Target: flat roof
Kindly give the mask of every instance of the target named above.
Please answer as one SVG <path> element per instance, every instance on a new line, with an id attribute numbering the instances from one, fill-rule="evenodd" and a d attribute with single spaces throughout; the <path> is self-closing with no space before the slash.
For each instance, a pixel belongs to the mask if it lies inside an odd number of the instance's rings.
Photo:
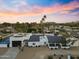
<path id="1" fill-rule="evenodd" d="M 51 43 L 65 43 L 66 41 L 64 37 L 60 36 L 52 36 L 48 35 L 47 38 L 48 38 L 48 42 Z"/>
<path id="2" fill-rule="evenodd" d="M 40 40 L 40 38 L 39 37 L 43 35 L 33 35 L 31 36 L 30 37 L 29 42 L 39 42 Z"/>

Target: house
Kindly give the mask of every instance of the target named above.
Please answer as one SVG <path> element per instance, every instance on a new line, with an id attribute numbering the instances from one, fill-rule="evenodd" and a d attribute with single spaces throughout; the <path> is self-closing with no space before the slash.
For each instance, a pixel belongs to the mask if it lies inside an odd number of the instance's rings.
<path id="1" fill-rule="evenodd" d="M 11 26 L 7 27 L 0 28 L 0 32 L 3 32 L 12 33 L 17 31 Z"/>
<path id="2" fill-rule="evenodd" d="M 40 41 L 39 36 L 40 35 L 32 35 L 28 41 L 28 46 L 33 47 L 35 47 L 40 46 L 39 41 Z"/>
<path id="3" fill-rule="evenodd" d="M 79 40 L 77 40 L 77 42 L 76 40 L 72 46 L 73 47 L 79 47 Z"/>
<path id="4" fill-rule="evenodd" d="M 71 36 L 74 37 L 79 38 L 79 31 L 73 31 L 72 33 L 71 31 Z"/>
<path id="5" fill-rule="evenodd" d="M 12 34 L 14 35 L 10 37 L 10 47 L 16 47 L 21 46 L 22 48 L 25 44 L 25 41 L 29 39 L 30 35 L 31 34 L 27 35 L 23 33 L 18 33 L 16 34 Z"/>
<path id="6" fill-rule="evenodd" d="M 28 41 L 30 37 L 32 34 L 30 33 L 25 34 L 27 33 L 11 33 L 13 34 L 7 35 L 2 38 L 2 36 L 0 36 L 0 47 L 6 47 L 4 48 L 11 47 L 16 47 L 21 46 L 22 48 L 25 44 L 26 45 L 27 42 L 25 41 Z"/>
<path id="7" fill-rule="evenodd" d="M 79 39 L 74 37 L 71 37 L 66 39 L 67 41 L 71 41 L 67 44 L 70 45 L 72 47 L 78 47 L 79 45 Z"/>
<path id="8" fill-rule="evenodd" d="M 66 42 L 65 38 L 61 37 L 63 36 L 58 36 L 54 35 L 56 36 L 47 36 L 48 40 L 48 47 L 52 49 L 53 48 L 62 48 L 66 47 Z"/>
<path id="9" fill-rule="evenodd" d="M 72 31 L 72 28 L 69 26 L 64 26 L 64 29 L 68 32 Z"/>
<path id="10" fill-rule="evenodd" d="M 46 36 L 38 35 L 34 35 L 30 36 L 30 39 L 28 41 L 28 45 L 29 47 L 33 47 L 46 46 L 48 43 L 48 41 Z"/>

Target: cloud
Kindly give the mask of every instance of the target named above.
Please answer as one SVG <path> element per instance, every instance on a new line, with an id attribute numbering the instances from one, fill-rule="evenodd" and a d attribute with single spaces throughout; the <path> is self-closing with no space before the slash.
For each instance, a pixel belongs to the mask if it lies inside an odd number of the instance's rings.
<path id="1" fill-rule="evenodd" d="M 7 12 L 8 11 L 10 11 L 15 12 L 13 11 L 17 12 L 21 12 L 25 10 L 27 11 L 28 8 L 29 10 L 28 6 L 29 7 L 26 3 L 25 1 L 27 0 L 2 0 L 4 1 L 0 1 L 1 2 L 1 6 L 0 7 L 5 7 L 3 8 L 5 9 L 1 8 L 1 11 L 3 11 L 3 10 Z M 24 9 L 24 6 L 26 8 L 27 7 L 27 9 Z"/>
<path id="2" fill-rule="evenodd" d="M 59 3 L 64 3 L 64 0 L 62 0 L 58 3 L 54 4 L 55 5 L 44 7 L 43 5 L 43 7 L 39 5 L 34 5 L 30 6 L 26 1 L 27 0 L 0 0 L 0 4 L 1 2 L 0 7 L 0 15 L 7 16 L 17 16 L 21 15 L 28 16 L 34 16 L 43 14 L 47 14 L 58 13 L 65 14 L 69 14 L 70 9 L 71 10 L 75 10 L 74 9 L 79 8 L 79 4 L 78 0 L 72 0 L 74 1 L 70 0 L 71 1 L 65 0 L 65 1 L 69 3 L 67 3 L 62 5 L 62 4 Z M 3 2 L 5 1 L 10 1 L 8 2 Z M 60 0 L 56 0 L 58 1 Z M 8 5 L 8 3 L 9 3 L 9 4 Z M 76 12 L 77 11 L 75 11 L 75 12 Z"/>
<path id="3" fill-rule="evenodd" d="M 79 12 L 79 8 L 75 8 L 75 9 L 69 11 L 72 12 Z"/>
<path id="4" fill-rule="evenodd" d="M 46 22 L 47 21 L 59 22 L 63 22 L 78 21 L 79 19 L 79 0 L 75 0 L 71 1 L 72 0 L 68 1 L 70 0 L 65 0 L 67 2 L 65 3 L 64 4 L 64 0 L 53 0 L 53 1 L 57 1 L 55 2 L 52 2 L 55 4 L 46 6 L 41 6 L 36 4 L 32 5 L 29 5 L 26 0 L 0 0 L 0 22 L 9 22 L 13 23 L 14 21 L 14 23 L 19 21 L 20 22 L 39 22 L 44 14 L 48 15 L 47 16 Z M 59 1 L 61 2 L 57 2 L 58 1 Z M 43 0 L 45 1 L 47 0 Z"/>

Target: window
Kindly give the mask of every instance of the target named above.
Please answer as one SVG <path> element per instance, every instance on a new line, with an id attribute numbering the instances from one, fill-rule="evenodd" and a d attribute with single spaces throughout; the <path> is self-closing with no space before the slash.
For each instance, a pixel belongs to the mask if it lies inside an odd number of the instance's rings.
<path id="1" fill-rule="evenodd" d="M 43 43 L 46 44 L 46 42 Z"/>
<path id="2" fill-rule="evenodd" d="M 35 45 L 35 43 L 32 44 Z"/>
<path id="3" fill-rule="evenodd" d="M 50 46 L 55 46 L 55 44 L 50 44 Z"/>
<path id="4" fill-rule="evenodd" d="M 56 46 L 60 46 L 60 44 L 56 44 Z"/>

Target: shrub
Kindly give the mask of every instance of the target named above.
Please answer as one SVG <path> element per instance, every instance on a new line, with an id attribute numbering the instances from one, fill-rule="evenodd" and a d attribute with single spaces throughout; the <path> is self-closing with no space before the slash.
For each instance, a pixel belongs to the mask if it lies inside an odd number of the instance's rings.
<path id="1" fill-rule="evenodd" d="M 53 57 L 54 56 L 50 55 L 49 54 L 48 59 L 53 59 Z"/>

